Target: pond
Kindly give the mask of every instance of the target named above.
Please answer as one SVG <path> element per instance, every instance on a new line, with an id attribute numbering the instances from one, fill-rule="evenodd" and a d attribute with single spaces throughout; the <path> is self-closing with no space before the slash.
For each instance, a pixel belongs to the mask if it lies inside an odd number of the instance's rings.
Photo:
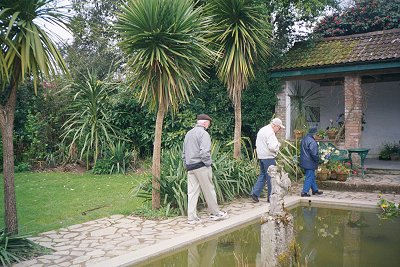
<path id="1" fill-rule="evenodd" d="M 368 211 L 332 209 L 310 206 L 296 208 L 290 211 L 294 217 L 294 226 L 300 266 L 399 266 L 400 258 L 400 218 L 392 220 L 380 220 L 376 213 Z M 261 262 L 261 244 L 260 235 L 261 227 L 259 222 L 209 241 L 194 245 L 172 255 L 158 259 L 149 263 L 139 265 L 144 267 L 157 266 L 161 267 L 173 266 L 177 267 L 218 266 L 263 266 Z"/>

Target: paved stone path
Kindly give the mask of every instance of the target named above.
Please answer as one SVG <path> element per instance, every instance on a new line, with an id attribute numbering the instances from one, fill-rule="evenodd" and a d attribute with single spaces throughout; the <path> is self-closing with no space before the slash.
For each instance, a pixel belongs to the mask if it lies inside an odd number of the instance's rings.
<path id="1" fill-rule="evenodd" d="M 261 216 L 269 208 L 265 198 L 261 198 L 259 203 L 253 203 L 248 199 L 238 199 L 233 202 L 222 207 L 229 215 L 229 219 L 217 222 L 208 221 L 206 213 L 201 212 L 202 223 L 197 225 L 188 225 L 185 217 L 162 220 L 147 220 L 139 217 L 116 215 L 110 217 L 84 223 L 53 231 L 43 233 L 31 239 L 38 243 L 56 251 L 50 255 L 44 255 L 31 260 L 15 264 L 16 267 L 29 266 L 35 267 L 50 266 L 64 266 L 68 267 L 89 266 L 116 266 L 106 262 L 136 251 L 138 255 L 153 249 L 145 249 L 153 246 L 162 245 L 164 241 L 184 237 L 196 236 L 195 231 L 205 233 L 213 227 L 228 227 L 252 212 L 257 216 Z M 378 193 L 354 192 L 324 191 L 323 196 L 311 197 L 310 200 L 325 199 L 329 201 L 338 201 L 342 200 L 358 202 L 367 205 L 376 205 L 378 198 Z M 374 178 L 375 183 L 400 183 L 398 178 L 381 175 L 379 179 Z M 400 194 L 383 194 L 383 198 L 400 203 Z M 293 196 L 298 196 L 302 185 L 296 183 L 291 190 Z M 352 182 L 358 182 L 355 177 Z M 185 239 L 188 244 L 192 241 Z"/>

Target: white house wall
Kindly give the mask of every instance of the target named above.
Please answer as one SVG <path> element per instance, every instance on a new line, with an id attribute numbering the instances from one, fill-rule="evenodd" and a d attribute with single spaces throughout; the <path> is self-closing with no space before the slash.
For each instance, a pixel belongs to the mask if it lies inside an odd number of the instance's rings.
<path id="1" fill-rule="evenodd" d="M 387 143 L 400 142 L 400 82 L 373 83 L 367 84 L 363 84 L 362 88 L 366 99 L 366 106 L 364 109 L 366 125 L 365 123 L 361 138 L 361 147 L 371 148 L 369 155 L 371 157 L 377 157 L 384 144 Z"/>
<path id="2" fill-rule="evenodd" d="M 338 86 L 326 86 L 320 87 L 320 122 L 319 127 L 325 129 L 330 125 L 330 120 L 333 120 L 333 126 L 338 127 L 336 122 L 337 118 L 340 114 L 344 113 L 344 93 L 343 84 Z"/>

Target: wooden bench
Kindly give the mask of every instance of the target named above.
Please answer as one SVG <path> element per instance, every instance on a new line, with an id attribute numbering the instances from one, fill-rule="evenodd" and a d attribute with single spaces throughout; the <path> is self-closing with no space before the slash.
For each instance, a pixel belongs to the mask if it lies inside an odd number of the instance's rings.
<path id="1" fill-rule="evenodd" d="M 349 154 L 347 150 L 345 149 L 340 149 L 336 147 L 333 143 L 329 142 L 317 142 L 320 150 L 323 149 L 331 149 L 332 151 L 330 156 L 330 160 L 333 161 L 343 161 L 341 162 L 349 161 Z"/>

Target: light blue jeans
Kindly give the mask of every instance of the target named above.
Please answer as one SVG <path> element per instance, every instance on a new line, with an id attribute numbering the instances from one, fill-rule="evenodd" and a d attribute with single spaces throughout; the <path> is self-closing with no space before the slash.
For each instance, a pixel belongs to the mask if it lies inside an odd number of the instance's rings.
<path id="1" fill-rule="evenodd" d="M 265 185 L 265 183 L 267 183 L 268 193 L 268 200 L 269 200 L 271 193 L 271 177 L 267 174 L 268 167 L 272 165 L 276 165 L 275 159 L 260 159 L 259 163 L 260 165 L 260 174 L 257 181 L 254 186 L 251 193 L 259 197 Z"/>
<path id="2" fill-rule="evenodd" d="M 311 187 L 312 191 L 313 192 L 319 191 L 318 190 L 315 174 L 315 169 L 305 169 L 305 179 L 303 187 L 303 193 L 308 193 Z"/>

